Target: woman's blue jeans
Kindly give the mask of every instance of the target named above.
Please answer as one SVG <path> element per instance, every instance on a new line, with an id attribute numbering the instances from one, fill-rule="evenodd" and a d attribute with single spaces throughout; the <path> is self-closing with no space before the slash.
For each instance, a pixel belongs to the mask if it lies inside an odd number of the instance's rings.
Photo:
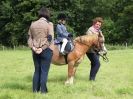
<path id="1" fill-rule="evenodd" d="M 42 53 L 38 54 L 37 55 L 34 51 L 32 55 L 33 55 L 33 58 L 35 70 L 33 78 L 33 92 L 36 92 L 41 91 L 42 93 L 46 93 L 47 91 L 47 84 L 46 86 L 47 82 L 48 74 L 49 70 L 52 57 L 53 53 L 51 49 L 47 48 L 46 49 L 42 51 Z"/>
<path id="2" fill-rule="evenodd" d="M 86 52 L 87 56 L 91 62 L 90 76 L 89 79 L 91 80 L 95 80 L 96 75 L 100 67 L 99 55 L 96 53 L 87 53 Z"/>

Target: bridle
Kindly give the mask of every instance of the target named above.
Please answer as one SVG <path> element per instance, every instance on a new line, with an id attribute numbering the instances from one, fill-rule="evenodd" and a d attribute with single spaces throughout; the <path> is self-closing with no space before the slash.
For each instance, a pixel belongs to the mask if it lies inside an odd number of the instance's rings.
<path id="1" fill-rule="evenodd" d="M 100 49 L 99 49 L 95 51 L 97 52 L 97 54 L 103 58 L 103 61 L 108 62 L 109 62 L 109 60 L 107 56 L 107 53 L 103 54 L 98 53 L 100 52 Z M 98 44 L 101 49 L 100 39 L 98 35 Z"/>

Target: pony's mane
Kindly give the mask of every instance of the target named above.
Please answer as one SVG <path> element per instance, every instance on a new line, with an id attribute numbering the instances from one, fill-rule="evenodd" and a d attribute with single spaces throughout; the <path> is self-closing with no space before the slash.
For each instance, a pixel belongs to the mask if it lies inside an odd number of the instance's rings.
<path id="1" fill-rule="evenodd" d="M 87 44 L 91 42 L 94 42 L 92 41 L 98 39 L 98 36 L 95 34 L 91 34 L 93 35 L 88 35 L 80 36 L 76 38 L 75 37 L 75 41 L 82 43 Z"/>

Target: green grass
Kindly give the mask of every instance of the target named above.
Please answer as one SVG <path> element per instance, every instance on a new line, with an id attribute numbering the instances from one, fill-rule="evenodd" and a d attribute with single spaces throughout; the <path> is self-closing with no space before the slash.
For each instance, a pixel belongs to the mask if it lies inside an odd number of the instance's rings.
<path id="1" fill-rule="evenodd" d="M 74 83 L 74 85 L 70 86 L 65 86 L 64 84 L 65 79 L 66 81 L 67 73 L 67 66 L 59 66 L 51 65 L 50 71 L 49 72 L 48 85 L 49 93 L 45 95 L 39 94 L 41 93 L 35 94 L 32 93 L 32 76 L 34 71 L 32 58 L 30 50 L 24 50 L 26 51 L 21 50 L 13 51 L 0 51 L 0 99 L 133 99 L 133 49 L 129 49 L 125 50 L 117 50 L 109 51 L 108 53 L 109 61 L 108 63 L 104 62 L 101 58 L 101 67 L 97 75 L 96 81 L 89 81 L 88 78 L 89 78 L 90 64 L 89 60 L 85 57 L 85 58 L 79 66 L 76 75 Z"/>

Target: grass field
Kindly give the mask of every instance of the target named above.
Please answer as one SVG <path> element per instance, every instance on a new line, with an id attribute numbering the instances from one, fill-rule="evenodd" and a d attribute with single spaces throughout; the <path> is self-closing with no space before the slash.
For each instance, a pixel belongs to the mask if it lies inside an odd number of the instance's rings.
<path id="1" fill-rule="evenodd" d="M 65 79 L 66 81 L 67 73 L 67 66 L 59 66 L 51 65 L 50 71 L 49 72 L 48 85 L 49 93 L 45 95 L 39 94 L 41 93 L 35 94 L 32 93 L 32 76 L 34 71 L 32 59 L 30 50 L 22 51 L 16 50 L 18 51 L 0 51 L 0 99 L 133 99 L 133 50 L 129 49 L 125 50 L 117 50 L 109 51 L 108 53 L 109 61 L 108 63 L 104 62 L 101 58 L 101 67 L 97 75 L 96 81 L 88 81 L 90 68 L 90 63 L 86 57 L 85 58 L 79 66 L 76 75 L 74 83 L 74 85 L 70 86 L 65 86 L 64 84 Z"/>

